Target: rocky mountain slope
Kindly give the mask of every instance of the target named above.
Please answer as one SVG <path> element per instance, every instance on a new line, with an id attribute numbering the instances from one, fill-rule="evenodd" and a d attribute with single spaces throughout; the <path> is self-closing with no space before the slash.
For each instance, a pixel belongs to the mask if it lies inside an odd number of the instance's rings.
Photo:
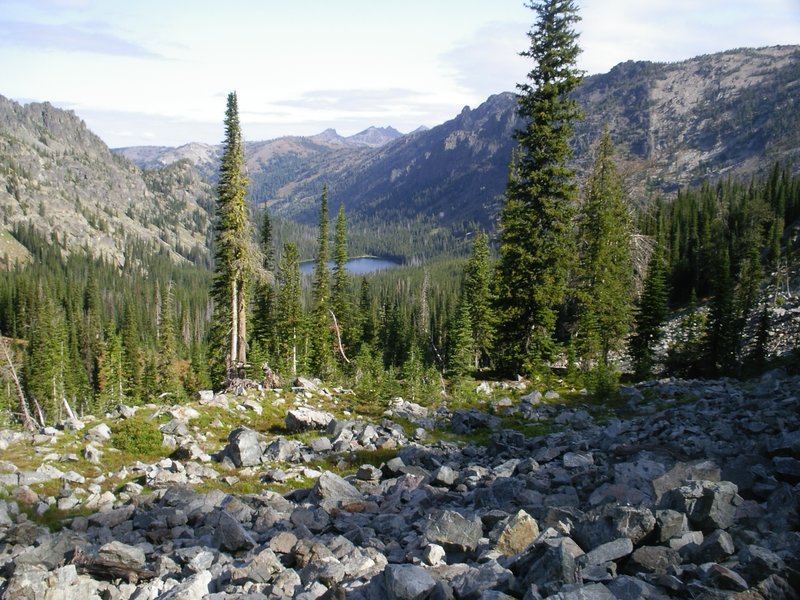
<path id="1" fill-rule="evenodd" d="M 49 103 L 21 105 L 0 96 L 0 210 L 3 216 L 2 230 L 8 232 L 14 228 L 31 226 L 46 238 L 61 246 L 65 252 L 86 248 L 93 254 L 123 266 L 126 261 L 126 250 L 130 244 L 144 244 L 156 252 L 167 250 L 179 261 L 190 255 L 201 261 L 207 254 L 207 236 L 210 229 L 209 210 L 213 202 L 209 185 L 188 161 L 177 162 L 164 169 L 144 172 L 127 160 L 114 154 L 74 113 L 54 108 Z M 0 252 L 13 256 L 4 243 L 0 245 Z"/>
<path id="2" fill-rule="evenodd" d="M 625 402 L 616 409 L 584 405 L 523 382 L 479 386 L 484 402 L 466 408 L 424 407 L 394 398 L 379 423 L 355 416 L 346 390 L 327 390 L 302 380 L 294 392 L 204 393 L 194 406 L 121 407 L 101 418 L 87 417 L 32 434 L 1 431 L 0 518 L 0 595 L 18 600 L 52 597 L 86 600 L 93 598 L 333 598 L 406 600 L 411 598 L 597 600 L 696 598 L 766 600 L 797 599 L 800 586 L 800 379 L 775 370 L 749 382 L 661 380 L 623 389 Z M 162 456 L 143 457 L 124 450 L 145 423 L 156 433 Z M 53 532 L 38 524 L 36 515 L 59 515 L 65 528 Z M 285 416 L 277 427 L 266 415 Z M 235 491 L 245 481 L 250 491 Z"/>
<path id="3" fill-rule="evenodd" d="M 786 46 L 757 49 L 740 49 L 669 64 L 630 61 L 619 65 L 608 73 L 587 77 L 575 95 L 586 118 L 575 126 L 575 165 L 584 174 L 590 166 L 592 149 L 604 127 L 608 125 L 635 201 L 642 201 L 654 192 L 674 192 L 678 186 L 695 183 L 702 178 L 733 174 L 748 175 L 763 170 L 777 161 L 800 165 L 800 105 L 796 91 L 800 85 L 800 46 Z M 319 148 L 314 138 L 283 138 L 271 142 L 251 144 L 248 162 L 253 183 L 252 197 L 279 212 L 311 222 L 322 184 L 328 183 L 332 197 L 344 201 L 350 215 L 368 215 L 384 219 L 412 217 L 421 212 L 441 223 L 475 220 L 488 224 L 496 214 L 505 186 L 513 141 L 510 134 L 518 127 L 513 93 L 495 95 L 475 109 L 466 108 L 450 121 L 429 130 L 398 138 L 371 150 L 340 145 Z M 267 158 L 254 158 L 258 151 L 269 148 Z M 134 148 L 124 152 L 135 161 Z"/>

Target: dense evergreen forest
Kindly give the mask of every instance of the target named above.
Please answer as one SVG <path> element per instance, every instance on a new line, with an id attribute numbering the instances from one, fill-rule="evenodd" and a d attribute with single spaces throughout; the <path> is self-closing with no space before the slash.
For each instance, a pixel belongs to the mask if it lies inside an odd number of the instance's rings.
<path id="1" fill-rule="evenodd" d="M 137 404 L 153 401 L 181 402 L 200 389 L 211 387 L 207 349 L 211 312 L 211 272 L 201 267 L 175 264 L 167 255 L 155 256 L 133 247 L 126 253 L 133 267 L 120 268 L 78 253 L 63 256 L 61 248 L 26 228 L 12 233 L 35 257 L 30 264 L 7 271 L 0 280 L 0 324 L 25 393 L 41 410 L 49 424 L 65 416 L 64 397 L 74 411 L 103 412 L 120 403 Z M 269 215 L 261 211 L 259 235 L 275 280 L 255 287 L 250 298 L 251 331 L 248 375 L 260 380 L 265 362 L 290 385 L 293 375 L 324 375 L 327 382 L 350 386 L 367 399 L 379 401 L 400 393 L 422 400 L 435 398 L 446 384 L 466 376 L 495 377 L 516 375 L 499 369 L 492 344 L 498 323 L 492 316 L 497 243 L 482 232 L 473 236 L 471 257 L 444 257 L 420 266 L 409 266 L 355 278 L 334 269 L 330 295 L 342 340 L 340 345 L 329 322 L 314 323 L 313 277 L 299 275 L 299 254 L 293 242 L 286 242 L 277 256 Z M 745 181 L 727 179 L 680 191 L 676 198 L 657 198 L 634 218 L 637 237 L 651 240 L 649 266 L 638 305 L 630 295 L 634 365 L 640 378 L 662 372 L 681 376 L 744 375 L 764 366 L 762 310 L 767 303 L 780 302 L 778 291 L 796 259 L 797 223 L 800 218 L 800 178 L 777 164 L 770 174 Z M 576 293 L 561 303 L 555 340 L 561 357 L 571 357 L 573 385 L 587 385 L 596 365 L 582 340 Z M 662 366 L 653 358 L 668 313 L 683 309 L 686 316 Z M 19 401 L 6 363 L 0 397 L 6 422 L 18 413 Z M 314 327 L 323 327 L 330 360 L 322 373 L 314 364 L 312 338 L 321 334 Z M 338 229 L 333 257 L 339 265 L 347 258 L 346 230 Z M 616 365 L 623 354 L 617 351 L 610 360 Z"/>
<path id="2" fill-rule="evenodd" d="M 205 264 L 180 263 L 134 244 L 126 250 L 124 268 L 92 258 L 88 252 L 70 252 L 26 227 L 11 232 L 34 256 L 30 263 L 9 267 L 0 281 L 0 329 L 3 353 L 0 414 L 4 420 L 53 425 L 71 411 L 102 414 L 120 404 L 180 403 L 204 388 L 229 386 L 250 379 L 288 387 L 301 374 L 353 389 L 362 401 L 382 402 L 397 394 L 425 403 L 462 388 L 474 378 L 557 377 L 600 396 L 614 395 L 623 371 L 639 379 L 662 373 L 684 376 L 745 376 L 767 365 L 768 304 L 781 301 L 779 292 L 795 263 L 800 219 L 800 179 L 790 165 L 776 165 L 770 173 L 744 180 L 725 178 L 643 203 L 628 197 L 608 131 L 598 145 L 590 172 L 578 175 L 570 165 L 570 123 L 580 117 L 571 95 L 581 78 L 573 64 L 577 55 L 576 8 L 569 1 L 537 4 L 539 35 L 531 36 L 532 83 L 519 86 L 519 113 L 529 124 L 517 133 L 506 198 L 496 229 L 487 232 L 465 225 L 450 231 L 433 230 L 424 220 L 348 223 L 343 205 L 321 188 L 317 229 L 271 218 L 269 212 L 248 207 L 236 94 L 229 95 L 213 244 L 214 273 Z M 349 255 L 392 255 L 406 266 L 354 279 L 345 268 Z M 678 309 L 684 314 L 676 336 L 665 338 L 667 317 Z M 314 275 L 300 276 L 300 259 L 315 257 Z"/>

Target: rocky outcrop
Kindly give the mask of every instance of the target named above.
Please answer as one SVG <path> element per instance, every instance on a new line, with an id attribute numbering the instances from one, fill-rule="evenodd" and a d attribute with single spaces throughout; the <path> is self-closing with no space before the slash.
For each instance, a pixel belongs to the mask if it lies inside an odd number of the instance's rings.
<path id="1" fill-rule="evenodd" d="M 229 445 L 239 444 L 238 456 L 256 456 L 237 472 L 259 474 L 266 483 L 276 469 L 305 469 L 314 486 L 281 495 L 265 487 L 257 493 L 233 495 L 219 489 L 203 494 L 184 484 L 171 484 L 145 496 L 120 492 L 93 515 L 73 518 L 66 528 L 54 533 L 29 521 L 19 507 L 27 495 L 17 483 L 3 484 L 13 492 L 0 503 L 0 590 L 8 598 L 164 598 L 342 598 L 365 599 L 445 598 L 598 599 L 670 598 L 793 599 L 800 588 L 800 481 L 794 464 L 800 459 L 800 378 L 773 372 L 751 382 L 660 380 L 627 390 L 628 404 L 616 417 L 528 401 L 502 405 L 509 415 L 555 410 L 563 424 L 550 434 L 533 438 L 498 427 L 486 447 L 440 442 L 423 445 L 400 436 L 388 421 L 380 425 L 334 420 L 325 431 L 325 450 L 293 440 L 294 450 L 265 461 L 266 442 L 242 427 L 231 433 Z M 303 467 L 303 456 L 340 456 L 334 448 L 367 447 L 383 437 L 399 444 L 398 456 L 379 467 L 364 464 L 349 476 Z M 141 468 L 172 473 L 193 471 L 193 461 L 175 461 Z M 235 468 L 231 449 L 218 454 L 219 467 Z M 19 470 L 16 482 L 30 474 Z"/>

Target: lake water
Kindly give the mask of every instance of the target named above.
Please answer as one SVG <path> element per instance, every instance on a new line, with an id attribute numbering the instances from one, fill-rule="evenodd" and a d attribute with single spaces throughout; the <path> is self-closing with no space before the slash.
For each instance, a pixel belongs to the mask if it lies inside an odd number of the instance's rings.
<path id="1" fill-rule="evenodd" d="M 389 259 L 377 257 L 362 257 L 349 260 L 346 264 L 347 271 L 353 275 L 362 275 L 394 267 L 400 266 L 400 263 Z M 304 274 L 312 274 L 314 270 L 315 261 L 305 261 L 300 264 L 300 272 Z M 329 269 L 333 270 L 334 266 L 334 261 L 328 261 Z"/>

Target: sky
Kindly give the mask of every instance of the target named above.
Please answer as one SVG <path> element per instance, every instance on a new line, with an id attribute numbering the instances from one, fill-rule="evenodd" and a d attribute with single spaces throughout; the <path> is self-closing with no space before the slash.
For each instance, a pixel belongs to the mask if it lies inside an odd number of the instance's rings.
<path id="1" fill-rule="evenodd" d="M 534 65 L 518 54 L 526 48 L 535 13 L 520 0 L 113 0 L 0 0 L 0 95 L 22 103 L 48 101 L 57 107 L 72 110 L 111 147 L 221 142 L 227 93 L 236 90 L 243 134 L 250 141 L 271 139 L 284 135 L 312 135 L 331 127 L 347 137 L 371 126 L 391 126 L 405 133 L 422 126 L 432 127 L 456 116 L 464 106 L 476 107 L 493 94 L 514 90 Z M 800 0 L 578 0 L 581 55 L 577 66 L 588 74 L 602 73 L 627 60 L 674 62 L 727 49 L 800 43 Z"/>

